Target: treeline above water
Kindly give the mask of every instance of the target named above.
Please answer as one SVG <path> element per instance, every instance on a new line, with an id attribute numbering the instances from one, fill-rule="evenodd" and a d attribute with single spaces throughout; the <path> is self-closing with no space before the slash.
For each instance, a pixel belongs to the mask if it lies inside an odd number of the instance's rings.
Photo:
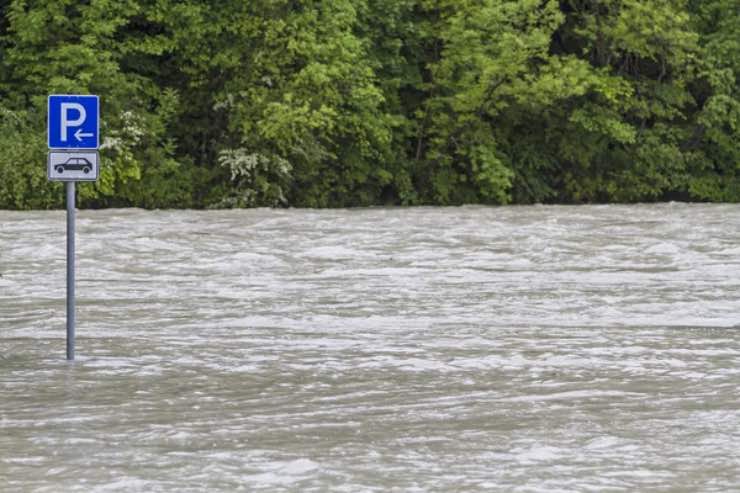
<path id="1" fill-rule="evenodd" d="M 423 204 L 650 201 L 659 200 L 739 201 L 740 193 L 740 0 L 323 0 L 0 0 L 0 208 L 51 208 L 63 205 L 61 184 L 46 182 L 46 95 L 97 93 L 101 98 L 101 180 L 78 187 L 83 206 L 196 207 L 295 206 L 324 207 L 390 204 Z"/>

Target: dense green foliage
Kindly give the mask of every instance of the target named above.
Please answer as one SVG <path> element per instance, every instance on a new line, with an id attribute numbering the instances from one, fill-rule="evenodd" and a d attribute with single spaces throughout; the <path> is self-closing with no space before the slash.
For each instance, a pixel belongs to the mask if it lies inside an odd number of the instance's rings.
<path id="1" fill-rule="evenodd" d="M 62 205 L 61 184 L 46 182 L 46 96 L 57 92 L 101 95 L 103 163 L 99 183 L 80 185 L 80 201 L 85 206 L 195 207 L 296 206 L 326 207 L 383 204 L 424 204 L 640 201 L 676 200 L 740 201 L 740 2 L 736 0 L 88 0 L 0 0 L 0 208 L 50 208 Z"/>

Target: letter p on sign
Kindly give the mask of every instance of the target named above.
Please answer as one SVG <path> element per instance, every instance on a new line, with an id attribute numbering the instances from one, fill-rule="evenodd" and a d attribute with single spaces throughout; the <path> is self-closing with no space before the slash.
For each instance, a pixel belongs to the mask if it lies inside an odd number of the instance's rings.
<path id="1" fill-rule="evenodd" d="M 62 142 L 68 142 L 68 127 L 79 127 L 83 125 L 86 119 L 86 111 L 84 106 L 78 103 L 70 102 L 63 102 L 61 105 L 61 133 L 60 137 Z M 78 116 L 76 119 L 70 119 L 70 113 L 76 111 Z"/>

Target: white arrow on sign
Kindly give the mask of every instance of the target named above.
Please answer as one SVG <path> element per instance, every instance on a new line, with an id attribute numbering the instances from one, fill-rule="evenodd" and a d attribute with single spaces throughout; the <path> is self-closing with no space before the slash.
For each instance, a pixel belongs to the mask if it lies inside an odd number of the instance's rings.
<path id="1" fill-rule="evenodd" d="M 75 138 L 80 142 L 81 142 L 83 138 L 89 137 L 93 137 L 93 133 L 83 133 L 81 128 L 74 133 Z"/>

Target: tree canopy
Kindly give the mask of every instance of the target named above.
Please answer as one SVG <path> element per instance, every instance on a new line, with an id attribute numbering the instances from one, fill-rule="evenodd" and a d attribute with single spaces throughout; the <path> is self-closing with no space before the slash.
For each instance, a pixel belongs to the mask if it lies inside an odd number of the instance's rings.
<path id="1" fill-rule="evenodd" d="M 61 184 L 46 181 L 46 96 L 57 93 L 101 95 L 101 179 L 79 187 L 81 204 L 89 207 L 134 206 L 149 208 L 283 206 L 334 207 L 395 204 L 463 204 L 623 202 L 669 200 L 740 201 L 740 3 L 736 0 L 93 0 L 14 0 L 0 4 L 0 208 L 50 208 L 62 206 Z"/>

